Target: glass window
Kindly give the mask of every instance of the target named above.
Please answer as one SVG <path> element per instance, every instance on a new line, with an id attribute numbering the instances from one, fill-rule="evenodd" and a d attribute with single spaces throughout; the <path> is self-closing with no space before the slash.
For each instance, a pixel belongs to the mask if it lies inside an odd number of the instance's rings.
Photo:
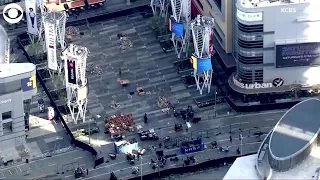
<path id="1" fill-rule="evenodd" d="M 8 119 L 12 118 L 12 111 L 8 111 L 10 112 L 6 112 L 2 113 L 2 120 Z"/>

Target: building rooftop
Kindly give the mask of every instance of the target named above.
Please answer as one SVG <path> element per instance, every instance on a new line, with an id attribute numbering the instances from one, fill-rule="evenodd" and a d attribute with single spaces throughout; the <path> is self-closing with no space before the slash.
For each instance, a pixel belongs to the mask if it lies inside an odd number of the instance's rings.
<path id="1" fill-rule="evenodd" d="M 314 179 L 319 179 L 320 169 L 320 146 L 317 138 L 320 130 L 320 122 L 318 117 L 320 116 L 320 99 L 312 98 L 299 103 L 286 112 L 275 126 L 266 137 L 261 144 L 259 150 L 255 156 L 242 157 L 237 159 L 232 166 L 224 178 L 225 180 L 234 179 Z"/>
<path id="2" fill-rule="evenodd" d="M 270 151 L 275 157 L 282 158 L 288 157 L 295 154 L 300 150 L 305 148 L 317 136 L 320 125 L 319 116 L 320 118 L 320 113 L 319 109 L 320 105 L 320 100 L 310 99 L 296 105 L 286 112 L 275 127 L 274 131 L 272 132 L 269 145 L 270 145 Z"/>
<path id="3" fill-rule="evenodd" d="M 319 1 L 317 0 L 239 0 L 241 6 L 248 8 L 263 7 L 272 6 L 285 5 L 297 3 L 304 3 L 314 1 Z"/>
<path id="4" fill-rule="evenodd" d="M 306 159 L 300 164 L 294 168 L 288 171 L 282 172 L 277 172 L 273 171 L 273 177 L 270 179 L 277 180 L 291 179 L 308 180 L 318 180 L 319 176 L 317 172 L 320 166 L 320 160 L 319 162 L 320 154 L 320 148 L 319 146 L 313 150 L 307 159 Z M 251 155 L 237 158 L 224 177 L 223 180 L 255 180 L 259 179 L 255 167 L 256 163 L 255 162 L 257 158 L 257 157 L 256 153 L 255 155 Z"/>
<path id="5" fill-rule="evenodd" d="M 29 73 L 35 70 L 36 68 L 36 66 L 34 64 L 30 63 L 12 63 L 8 64 L 1 64 L 0 69 L 0 78 L 4 78 L 13 76 L 20 75 L 25 73 Z"/>
<path id="6" fill-rule="evenodd" d="M 257 154 L 253 154 L 255 155 L 250 155 L 242 157 L 237 158 L 224 177 L 223 180 L 234 180 L 241 179 L 252 180 L 256 180 L 260 178 L 257 175 L 255 168 L 255 163 L 257 158 Z"/>

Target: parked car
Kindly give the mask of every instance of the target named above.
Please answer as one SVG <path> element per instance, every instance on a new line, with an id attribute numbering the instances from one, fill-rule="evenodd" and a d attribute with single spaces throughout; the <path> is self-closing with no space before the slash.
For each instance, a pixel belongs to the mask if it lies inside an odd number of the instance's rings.
<path id="1" fill-rule="evenodd" d="M 101 132 L 99 131 L 101 130 L 97 127 L 92 128 L 90 130 L 90 134 L 93 134 Z M 87 129 L 85 130 L 84 131 L 85 135 L 89 135 L 89 130 Z"/>

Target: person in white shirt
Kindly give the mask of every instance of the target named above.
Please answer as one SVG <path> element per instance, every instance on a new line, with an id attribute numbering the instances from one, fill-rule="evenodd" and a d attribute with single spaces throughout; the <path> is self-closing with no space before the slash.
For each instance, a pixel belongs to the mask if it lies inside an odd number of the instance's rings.
<path id="1" fill-rule="evenodd" d="M 34 28 L 35 18 L 36 14 L 33 9 L 34 8 L 29 8 L 29 15 L 31 22 L 32 28 Z"/>

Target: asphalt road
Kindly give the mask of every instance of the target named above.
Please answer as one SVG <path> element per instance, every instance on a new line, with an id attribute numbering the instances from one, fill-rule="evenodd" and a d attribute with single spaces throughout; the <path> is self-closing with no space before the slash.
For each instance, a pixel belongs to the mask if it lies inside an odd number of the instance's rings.
<path id="1" fill-rule="evenodd" d="M 85 32 L 83 36 L 74 39 L 74 43 L 88 47 L 91 53 L 87 63 L 100 67 L 104 73 L 100 75 L 87 73 L 90 84 L 90 90 L 88 108 L 88 116 L 102 115 L 102 119 L 97 123 L 103 127 L 103 118 L 118 113 L 133 113 L 136 124 L 142 124 L 146 130 L 152 128 L 162 137 L 168 135 L 179 138 L 203 136 L 206 144 L 216 140 L 220 146 L 232 146 L 229 154 L 219 153 L 213 149 L 209 149 L 194 154 L 199 161 L 235 154 L 241 143 L 238 139 L 240 129 L 251 129 L 255 127 L 261 127 L 261 131 L 267 133 L 285 111 L 241 115 L 224 117 L 230 109 L 227 104 L 220 104 L 216 106 L 215 110 L 211 107 L 198 109 L 194 105 L 195 116 L 203 119 L 197 124 L 193 124 L 188 132 L 173 132 L 174 123 L 183 123 L 180 119 L 165 116 L 156 105 L 155 100 L 158 95 L 165 95 L 179 110 L 193 103 L 193 97 L 200 95 L 195 89 L 187 89 L 181 81 L 181 78 L 171 64 L 177 57 L 172 53 L 163 53 L 151 29 L 147 27 L 147 22 L 138 15 L 131 16 L 118 18 L 107 22 L 101 22 L 80 27 L 80 31 Z M 73 170 L 77 164 L 90 169 L 89 176 L 83 179 L 107 179 L 112 171 L 120 177 L 131 177 L 131 167 L 126 161 L 124 156 L 119 155 L 117 159 L 93 169 L 92 158 L 87 152 L 80 151 L 73 154 L 68 154 L 45 159 L 42 161 L 34 162 L 28 177 L 32 178 L 43 174 L 56 173 L 62 166 L 68 168 L 72 171 L 62 170 L 59 176 L 69 179 L 73 177 Z M 251 136 L 255 131 L 248 130 L 243 132 L 243 153 L 258 150 L 260 138 Z M 126 34 L 133 42 L 135 50 L 130 50 L 126 52 L 119 52 L 116 35 L 120 32 Z M 3 178 L 21 178 L 24 172 L 19 165 L 21 170 L 17 167 L 9 171 L 3 169 Z M 154 156 L 152 152 L 147 151 L 142 160 L 142 169 L 144 174 L 154 171 L 149 166 L 150 158 Z M 105 155 L 113 150 L 112 141 L 105 135 L 98 140 L 110 142 L 108 144 L 96 148 Z M 147 93 L 145 97 L 133 96 L 128 96 L 129 92 L 134 90 L 138 86 L 142 86 Z M 128 78 L 132 82 L 132 86 L 120 89 L 117 78 Z M 109 104 L 113 100 L 118 101 L 122 106 L 118 109 L 112 109 Z M 158 142 L 147 141 L 139 144 L 144 148 L 158 144 Z M 166 153 L 180 154 L 178 148 L 166 149 Z M 144 125 L 142 115 L 148 113 L 149 120 L 147 125 Z M 176 163 L 168 162 L 167 167 L 181 166 L 181 161 Z M 230 128 L 233 133 L 233 142 L 229 142 Z M 122 76 L 117 75 L 119 67 L 123 69 Z M 212 116 L 216 110 L 219 117 Z M 127 138 L 137 136 L 131 133 Z M 91 136 L 93 142 L 96 136 Z"/>
<path id="2" fill-rule="evenodd" d="M 57 175 L 57 172 L 61 173 L 70 170 L 74 171 L 75 167 L 81 166 L 82 167 L 93 166 L 93 157 L 88 152 L 81 150 L 76 150 L 51 157 L 46 158 L 35 161 L 30 161 L 27 165 L 27 163 L 0 169 L 0 179 L 36 179 L 41 177 L 45 177 L 47 175 Z"/>
<path id="3" fill-rule="evenodd" d="M 204 121 L 193 125 L 192 128 L 196 129 L 200 129 L 199 125 L 205 129 L 210 127 L 214 128 L 220 125 L 224 126 L 221 135 L 216 135 L 216 133 L 212 133 L 209 137 L 205 137 L 206 133 L 202 133 L 204 143 L 208 145 L 206 150 L 202 152 L 199 152 L 192 154 L 197 158 L 199 162 L 215 158 L 219 158 L 236 154 L 236 149 L 241 147 L 241 142 L 239 139 L 239 132 L 243 135 L 244 139 L 242 141 L 243 154 L 254 152 L 258 150 L 261 141 L 265 135 L 259 137 L 252 135 L 257 131 L 248 131 L 254 127 L 260 127 L 262 132 L 268 133 L 277 122 L 277 121 L 284 113 L 284 111 L 274 111 L 272 112 L 266 112 L 254 114 L 249 114 Z M 106 155 L 105 160 L 109 159 L 110 162 L 101 165 L 95 169 L 89 167 L 89 175 L 82 179 L 105 179 L 110 177 L 110 173 L 114 172 L 117 176 L 125 179 L 134 176 L 130 173 L 132 172 L 132 167 L 126 160 L 124 155 L 118 155 L 117 160 L 110 160 Z M 152 151 L 147 151 L 142 160 L 142 169 L 144 174 L 153 172 L 149 164 L 151 158 L 155 159 Z M 230 152 L 226 154 L 224 153 L 220 153 L 215 149 L 211 149 L 209 144 L 213 141 L 217 141 L 219 147 L 230 146 Z M 242 123 L 242 132 L 240 132 L 237 125 L 233 125 L 232 134 L 233 139 L 231 144 L 229 137 L 229 124 Z M 179 148 L 172 148 L 170 149 L 165 149 L 165 154 L 180 154 Z M 165 168 L 168 168 L 182 165 L 182 161 L 176 162 L 167 161 L 168 162 Z M 141 145 L 144 146 L 152 144 L 157 145 L 157 143 L 149 142 L 145 142 Z M 109 150 L 106 149 L 105 152 L 113 152 L 113 146 L 109 146 Z M 71 173 L 65 176 L 66 180 L 74 176 Z M 190 130 L 189 132 L 184 134 L 183 137 L 192 135 Z M 141 162 L 137 159 L 136 166 L 141 166 Z M 179 155 L 182 160 L 186 155 Z M 221 129 L 219 127 L 215 130 Z"/>

